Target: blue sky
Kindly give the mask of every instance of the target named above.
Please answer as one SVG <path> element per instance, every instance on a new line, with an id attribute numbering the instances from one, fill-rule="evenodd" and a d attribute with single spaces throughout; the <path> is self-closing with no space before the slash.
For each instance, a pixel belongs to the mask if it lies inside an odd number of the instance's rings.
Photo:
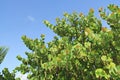
<path id="1" fill-rule="evenodd" d="M 119 5 L 120 1 L 118 0 L 0 0 L 0 46 L 5 46 L 9 47 L 9 51 L 5 58 L 3 62 L 0 66 L 0 71 L 5 67 L 9 68 L 10 71 L 14 69 L 17 65 L 18 67 L 20 63 L 21 62 L 16 59 L 17 54 L 22 56 L 25 57 L 25 56 L 24 52 L 29 50 L 25 47 L 25 46 L 21 39 L 22 34 L 23 35 L 26 35 L 31 38 L 35 39 L 36 38 L 40 38 L 40 34 L 45 34 L 46 36 L 46 42 L 51 41 L 55 35 L 54 33 L 43 24 L 43 20 L 47 20 L 53 23 L 55 22 L 55 18 L 58 17 L 62 17 L 62 14 L 65 12 L 72 13 L 73 11 L 80 12 L 87 14 L 90 8 L 94 8 L 96 13 L 96 16 L 100 16 L 98 14 L 98 10 L 100 7 L 104 7 L 106 8 L 108 4 L 114 4 L 112 3 Z M 103 24 L 104 26 L 108 26 L 104 23 Z"/>

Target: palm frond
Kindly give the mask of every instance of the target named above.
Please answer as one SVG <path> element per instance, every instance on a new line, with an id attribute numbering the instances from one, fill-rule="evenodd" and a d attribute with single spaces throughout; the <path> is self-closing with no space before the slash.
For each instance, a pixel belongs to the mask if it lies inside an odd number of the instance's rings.
<path id="1" fill-rule="evenodd" d="M 0 47 L 0 65 L 2 63 L 8 51 L 8 48 L 4 47 Z"/>

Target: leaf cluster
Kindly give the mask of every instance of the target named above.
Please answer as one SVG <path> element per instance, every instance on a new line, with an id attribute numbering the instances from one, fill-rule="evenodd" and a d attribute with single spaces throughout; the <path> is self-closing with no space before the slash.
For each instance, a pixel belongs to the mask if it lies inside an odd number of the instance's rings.
<path id="1" fill-rule="evenodd" d="M 58 36 L 53 37 L 55 38 L 50 42 L 46 44 L 44 40 L 46 36 L 42 34 L 40 39 L 31 39 L 25 36 L 22 36 L 22 39 L 26 46 L 27 47 L 32 51 L 30 52 L 24 52 L 27 56 L 27 58 L 23 58 L 19 55 L 18 54 L 17 59 L 22 62 L 21 65 L 15 68 L 15 71 L 18 71 L 24 74 L 28 73 L 28 76 L 27 76 L 29 80 L 91 80 L 119 80 L 120 78 L 120 56 L 119 58 L 120 52 L 120 7 L 117 6 L 113 4 L 109 4 L 108 8 L 111 12 L 108 14 L 106 14 L 106 11 L 101 8 L 99 10 L 101 18 L 107 22 L 110 27 L 110 28 L 103 27 L 101 21 L 101 20 L 94 16 L 94 10 L 92 9 L 91 8 L 87 15 L 83 15 L 82 13 L 77 13 L 75 12 L 71 14 L 65 13 L 64 14 L 62 19 L 58 18 L 56 18 L 56 24 L 54 25 L 52 24 L 48 21 L 44 21 L 45 25 L 58 35 Z"/>

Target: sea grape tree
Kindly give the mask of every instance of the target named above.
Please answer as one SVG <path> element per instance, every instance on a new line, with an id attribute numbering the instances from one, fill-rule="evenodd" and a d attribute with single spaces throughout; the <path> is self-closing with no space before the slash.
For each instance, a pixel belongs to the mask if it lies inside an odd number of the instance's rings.
<path id="1" fill-rule="evenodd" d="M 50 28 L 53 32 L 57 34 L 51 42 L 45 43 L 44 38 L 45 40 L 45 35 L 42 34 L 40 39 L 36 38 L 35 40 L 31 39 L 26 36 L 22 36 L 22 39 L 25 44 L 31 51 L 32 52 L 24 52 L 27 56 L 27 58 L 22 58 L 21 56 L 17 56 L 18 60 L 19 60 L 23 63 L 19 66 L 14 69 L 24 74 L 27 73 L 28 75 L 28 79 L 31 80 L 91 80 L 116 80 L 120 79 L 120 7 L 112 4 L 108 6 L 108 8 L 111 12 L 110 11 L 108 15 L 101 7 L 99 10 L 100 13 L 101 19 L 99 19 L 98 18 L 94 16 L 94 10 L 92 9 L 91 8 L 87 15 L 82 14 L 81 12 L 80 14 L 75 12 L 71 14 L 65 13 L 63 18 L 56 18 L 56 24 L 52 24 L 48 21 L 44 21 L 45 25 Z M 101 20 L 102 19 L 106 21 L 110 27 L 111 28 L 103 27 Z"/>

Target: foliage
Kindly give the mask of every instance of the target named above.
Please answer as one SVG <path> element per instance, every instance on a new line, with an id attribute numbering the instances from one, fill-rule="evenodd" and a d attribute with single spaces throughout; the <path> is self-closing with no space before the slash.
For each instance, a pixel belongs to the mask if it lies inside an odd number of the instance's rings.
<path id="1" fill-rule="evenodd" d="M 9 68 L 4 68 L 2 71 L 2 75 L 0 72 L 0 80 L 20 80 L 17 78 L 15 79 L 15 73 L 10 73 L 8 69 Z M 5 57 L 8 51 L 8 48 L 4 47 L 0 47 L 0 65 L 3 61 L 3 60 Z"/>
<path id="2" fill-rule="evenodd" d="M 101 8 L 99 11 L 102 18 L 102 19 L 106 20 L 109 25 L 110 25 L 110 29 L 103 27 L 102 26 L 101 21 L 94 16 L 94 10 L 90 8 L 88 15 L 83 15 L 81 12 L 80 14 L 76 13 L 71 14 L 65 13 L 63 18 L 62 19 L 58 18 L 56 18 L 56 24 L 54 25 L 50 24 L 47 20 L 43 22 L 60 37 L 59 39 L 56 35 L 53 40 L 46 45 L 44 40 L 45 36 L 41 34 L 41 39 L 35 39 L 35 40 L 28 38 L 24 35 L 22 38 L 25 44 L 32 52 L 26 52 L 27 58 L 27 59 L 20 57 L 22 56 L 17 56 L 18 60 L 22 61 L 22 64 L 18 67 L 16 67 L 16 70 L 20 71 L 24 74 L 29 72 L 28 79 L 31 80 L 81 80 L 88 80 L 90 79 L 95 80 L 97 79 L 102 80 L 111 79 L 115 80 L 120 79 L 120 56 L 119 58 L 120 52 L 120 23 L 120 9 L 118 6 L 114 5 L 110 5 L 109 4 L 108 9 L 112 12 L 108 14 Z"/>
<path id="3" fill-rule="evenodd" d="M 31 51 L 32 52 L 26 52 L 27 58 L 23 58 L 19 55 L 18 57 L 17 55 L 18 60 L 22 62 L 22 64 L 14 69 L 24 74 L 28 73 L 28 79 L 31 80 L 91 80 L 119 80 L 120 78 L 120 41 L 120 7 L 112 4 L 108 6 L 108 8 L 111 12 L 108 14 L 106 14 L 106 11 L 101 8 L 99 10 L 101 18 L 107 22 L 110 27 L 111 28 L 102 27 L 102 25 L 101 20 L 95 17 L 94 14 L 94 10 L 90 9 L 89 13 L 86 15 L 75 13 L 75 12 L 71 14 L 65 13 L 63 18 L 62 19 L 58 18 L 56 18 L 56 23 L 55 25 L 51 24 L 47 21 L 44 21 L 45 25 L 55 32 L 58 36 L 55 36 L 53 40 L 47 44 L 46 44 L 44 40 L 46 36 L 42 34 L 40 39 L 31 39 L 25 36 L 22 36 L 22 39 L 25 44 Z"/>
<path id="4" fill-rule="evenodd" d="M 0 65 L 2 63 L 8 51 L 8 48 L 4 47 L 0 47 Z M 0 72 L 0 80 L 4 80 L 4 79 L 1 74 Z"/>
<path id="5" fill-rule="evenodd" d="M 2 73 L 4 74 L 0 75 L 0 80 L 21 80 L 19 78 L 15 78 L 15 73 L 14 72 L 10 73 L 8 69 L 9 68 L 4 68 L 2 71 Z"/>
<path id="6" fill-rule="evenodd" d="M 2 47 L 0 47 L 0 64 L 1 64 L 8 51 L 8 48 Z"/>

